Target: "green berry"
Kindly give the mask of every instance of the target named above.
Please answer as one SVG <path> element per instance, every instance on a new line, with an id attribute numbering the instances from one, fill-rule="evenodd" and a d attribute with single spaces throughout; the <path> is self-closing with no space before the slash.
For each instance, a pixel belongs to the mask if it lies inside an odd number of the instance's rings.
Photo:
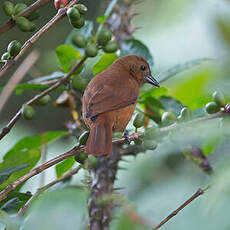
<path id="1" fill-rule="evenodd" d="M 3 9 L 5 13 L 7 16 L 11 16 L 15 14 L 15 11 L 13 3 L 9 1 L 5 1 L 3 4 Z"/>
<path id="2" fill-rule="evenodd" d="M 10 58 L 10 54 L 7 52 L 5 52 L 1 57 L 1 61 L 5 62 L 7 60 Z"/>
<path id="3" fill-rule="evenodd" d="M 142 113 L 137 113 L 134 119 L 133 124 L 135 128 L 139 128 L 143 126 L 144 126 L 145 120 L 145 115 Z"/>
<path id="4" fill-rule="evenodd" d="M 144 145 L 145 149 L 151 150 L 155 150 L 157 147 L 157 142 L 153 140 L 144 140 Z"/>
<path id="5" fill-rule="evenodd" d="M 79 29 L 83 27 L 85 23 L 84 17 L 83 19 L 82 16 L 79 20 L 75 21 L 70 21 L 71 25 L 75 28 Z"/>
<path id="6" fill-rule="evenodd" d="M 87 11 L 87 7 L 85 5 L 81 4 L 77 4 L 73 6 L 75 7 L 74 8 L 78 9 L 78 10 L 81 15 L 84 15 Z"/>
<path id="7" fill-rule="evenodd" d="M 113 41 L 109 41 L 103 48 L 104 52 L 108 53 L 112 53 L 117 51 L 118 50 L 118 46 L 116 42 Z"/>
<path id="8" fill-rule="evenodd" d="M 35 113 L 35 112 L 32 106 L 27 105 L 25 106 L 24 106 L 22 114 L 23 114 L 24 118 L 30 120 L 34 117 Z"/>
<path id="9" fill-rule="evenodd" d="M 147 128 L 145 129 L 145 133 L 144 137 L 146 140 L 150 140 L 157 139 L 157 138 L 160 134 L 160 129 L 157 127 L 149 127 L 151 128 Z"/>
<path id="10" fill-rule="evenodd" d="M 207 113 L 212 114 L 217 112 L 221 110 L 220 109 L 218 105 L 214 102 L 210 102 L 206 104 L 205 108 Z"/>
<path id="11" fill-rule="evenodd" d="M 38 9 L 37 11 L 36 11 L 32 13 L 28 16 L 27 17 L 28 20 L 33 21 L 39 18 L 40 16 Z"/>
<path id="12" fill-rule="evenodd" d="M 14 57 L 18 55 L 20 53 L 21 49 L 21 43 L 15 40 L 13 41 L 11 41 L 8 46 L 7 50 L 10 56 L 10 57 Z"/>
<path id="13" fill-rule="evenodd" d="M 79 33 L 75 35 L 72 37 L 72 40 L 73 44 L 80 48 L 84 48 L 85 47 L 87 43 L 83 35 Z"/>
<path id="14" fill-rule="evenodd" d="M 78 10 L 78 9 L 72 7 L 67 10 L 67 15 L 70 21 L 72 22 L 73 20 L 73 22 L 78 20 L 82 17 L 81 16 Z"/>
<path id="15" fill-rule="evenodd" d="M 98 51 L 98 50 L 95 45 L 90 44 L 86 46 L 85 52 L 88 57 L 95 57 L 97 55 Z"/>
<path id="16" fill-rule="evenodd" d="M 87 161 L 88 168 L 92 169 L 97 167 L 98 163 L 98 159 L 94 156 L 93 155 L 89 155 Z"/>
<path id="17" fill-rule="evenodd" d="M 104 46 L 111 40 L 112 36 L 112 35 L 111 31 L 110 31 L 106 29 L 102 29 L 102 31 L 98 34 L 97 39 L 97 43 L 100 45 Z"/>
<path id="18" fill-rule="evenodd" d="M 226 104 L 227 103 L 224 96 L 221 92 L 215 91 L 212 96 L 213 96 L 214 102 L 220 107 L 224 107 Z"/>
<path id="19" fill-rule="evenodd" d="M 81 152 L 75 156 L 75 159 L 78 163 L 83 164 L 85 163 L 85 161 L 88 157 L 88 156 L 85 152 Z"/>
<path id="20" fill-rule="evenodd" d="M 75 76 L 73 79 L 72 83 L 72 87 L 77 90 L 79 91 L 83 91 L 86 87 L 88 83 L 85 79 L 80 77 L 81 76 Z"/>
<path id="21" fill-rule="evenodd" d="M 82 133 L 79 138 L 79 146 L 84 145 L 85 145 L 89 136 L 90 131 L 89 133 L 89 131 L 86 131 Z"/>
<path id="22" fill-rule="evenodd" d="M 163 124 L 168 125 L 173 123 L 176 119 L 176 117 L 174 113 L 170 111 L 166 111 L 168 112 L 164 112 L 162 115 L 161 120 Z"/>
<path id="23" fill-rule="evenodd" d="M 187 121 L 191 119 L 192 117 L 192 112 L 189 108 L 185 107 L 181 109 L 183 110 L 180 111 L 180 115 L 178 117 L 179 120 L 183 121 Z"/>
<path id="24" fill-rule="evenodd" d="M 45 105 L 49 103 L 51 99 L 50 95 L 46 95 L 44 96 L 37 101 L 36 104 L 41 106 Z"/>
<path id="25" fill-rule="evenodd" d="M 20 30 L 24 32 L 30 32 L 35 30 L 36 29 L 36 25 L 28 20 L 27 18 L 23 17 L 17 17 L 15 20 L 16 23 Z"/>
<path id="26" fill-rule="evenodd" d="M 25 9 L 27 8 L 27 5 L 23 3 L 17 3 L 14 8 L 15 10 L 15 15 L 19 14 L 20 13 Z"/>

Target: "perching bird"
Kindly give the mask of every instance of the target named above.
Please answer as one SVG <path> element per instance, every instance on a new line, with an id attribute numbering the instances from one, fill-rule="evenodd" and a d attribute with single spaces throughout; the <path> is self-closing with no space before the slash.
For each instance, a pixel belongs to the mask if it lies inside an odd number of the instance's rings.
<path id="1" fill-rule="evenodd" d="M 122 57 L 117 60 L 109 67 L 107 69 L 96 76 L 91 80 L 85 90 L 83 97 L 83 104 L 82 111 L 84 122 L 91 131 L 86 144 L 86 152 L 95 156 L 106 156 L 112 153 L 112 131 L 119 131 L 123 132 L 131 118 L 135 108 L 139 94 L 139 90 L 143 83 L 147 82 L 159 88 L 159 84 L 151 75 L 150 68 L 146 60 L 140 56 L 134 55 L 127 55 L 129 56 Z"/>

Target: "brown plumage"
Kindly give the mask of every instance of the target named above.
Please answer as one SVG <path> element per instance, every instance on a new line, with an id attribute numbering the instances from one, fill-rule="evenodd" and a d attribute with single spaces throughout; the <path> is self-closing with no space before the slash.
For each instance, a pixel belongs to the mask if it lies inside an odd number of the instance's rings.
<path id="1" fill-rule="evenodd" d="M 139 89 L 144 82 L 147 82 L 159 87 L 159 85 L 155 79 L 151 76 L 151 72 L 147 61 L 140 56 L 134 55 L 128 55 L 117 60 L 108 68 L 93 78 L 90 82 L 85 90 L 83 97 L 83 103 L 82 112 L 85 123 L 90 130 L 90 134 L 86 144 L 86 153 L 98 156 L 104 156 L 109 155 L 112 151 L 112 131 L 124 131 L 133 114 L 139 93 Z"/>

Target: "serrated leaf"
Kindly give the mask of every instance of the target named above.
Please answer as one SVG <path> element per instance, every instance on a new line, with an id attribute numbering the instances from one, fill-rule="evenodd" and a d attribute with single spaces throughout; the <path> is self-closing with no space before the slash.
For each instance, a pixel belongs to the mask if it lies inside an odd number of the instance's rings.
<path id="1" fill-rule="evenodd" d="M 56 165 L 55 170 L 56 168 L 56 173 L 58 178 L 62 176 L 65 172 L 69 171 L 73 166 L 75 162 L 75 161 L 74 157 L 69 157 L 71 158 L 68 158 L 60 163 Z"/>
<path id="2" fill-rule="evenodd" d="M 186 63 L 179 64 L 159 74 L 157 78 L 159 82 L 162 82 L 177 74 L 181 72 L 189 69 L 197 65 L 199 65 L 203 63 L 204 62 L 208 61 L 212 61 L 214 59 L 206 58 L 200 58 L 202 59 L 197 59 L 185 62 Z"/>
<path id="3" fill-rule="evenodd" d="M 110 66 L 117 58 L 116 53 L 111 53 L 109 54 L 105 53 L 96 63 L 92 68 L 92 69 L 94 76 L 98 74 Z"/>
<path id="4" fill-rule="evenodd" d="M 162 96 L 158 98 L 158 99 L 166 111 L 171 111 L 175 113 L 177 115 L 179 115 L 182 108 L 185 107 L 181 102 L 172 97 L 166 96 Z"/>
<path id="5" fill-rule="evenodd" d="M 69 67 L 72 61 L 81 58 L 81 54 L 80 53 L 76 48 L 71 45 L 69 45 L 63 44 L 65 45 L 60 45 L 56 50 L 56 54 L 60 63 L 61 63 L 62 68 L 65 73 L 69 72 Z"/>
<path id="6" fill-rule="evenodd" d="M 120 48 L 121 52 L 121 56 L 125 56 L 130 54 L 134 54 L 139 55 L 146 59 L 147 60 L 149 64 L 151 69 L 153 68 L 153 58 L 147 46 L 142 43 L 141 41 L 133 39 L 129 39 L 122 42 Z"/>
<path id="7" fill-rule="evenodd" d="M 20 165 L 15 167 L 9 168 L 5 168 L 0 174 L 0 184 L 1 184 L 9 178 L 12 173 L 19 171 L 29 166 L 30 165 Z"/>

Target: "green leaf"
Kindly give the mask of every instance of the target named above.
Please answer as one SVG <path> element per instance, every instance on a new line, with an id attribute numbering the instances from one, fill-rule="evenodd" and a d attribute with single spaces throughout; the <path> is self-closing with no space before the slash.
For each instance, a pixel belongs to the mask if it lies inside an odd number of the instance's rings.
<path id="1" fill-rule="evenodd" d="M 40 159 L 41 153 L 39 149 L 30 149 L 28 150 L 23 151 L 21 150 L 12 152 L 9 154 L 7 153 L 4 157 L 4 159 L 2 163 L 0 163 L 0 171 L 2 171 L 7 168 L 16 167 L 19 165 L 27 164 L 29 166 L 19 171 L 12 173 L 10 177 L 2 184 L 0 186 L 0 190 L 4 189 L 8 184 L 13 182 L 30 171 L 37 163 Z"/>
<path id="2" fill-rule="evenodd" d="M 160 96 L 167 95 L 168 93 L 168 89 L 164 87 L 156 88 L 153 87 L 149 90 L 142 90 L 140 94 L 139 98 L 143 99 L 149 97 L 159 98 Z"/>
<path id="3" fill-rule="evenodd" d="M 116 54 L 115 53 L 111 53 L 109 54 L 105 53 L 97 62 L 92 68 L 92 69 L 94 76 L 98 74 L 110 66 L 117 58 Z"/>
<path id="4" fill-rule="evenodd" d="M 18 95 L 22 94 L 24 90 L 44 90 L 50 87 L 51 86 L 39 84 L 29 83 L 21 83 L 23 84 L 19 84 L 15 89 L 17 95 Z"/>
<path id="5" fill-rule="evenodd" d="M 182 108 L 185 107 L 181 102 L 177 100 L 172 97 L 166 96 L 162 96 L 158 98 L 158 99 L 166 111 L 171 111 L 175 113 L 177 115 L 179 115 Z"/>
<path id="6" fill-rule="evenodd" d="M 96 19 L 99 24 L 104 24 L 106 20 L 106 16 L 98 16 L 100 17 L 96 17 L 98 18 Z"/>
<path id="7" fill-rule="evenodd" d="M 147 60 L 149 64 L 151 69 L 153 68 L 153 58 L 147 46 L 142 43 L 141 41 L 133 39 L 129 39 L 122 42 L 120 47 L 121 51 L 121 56 L 125 56 L 130 54 L 134 54 L 139 55 L 146 59 Z"/>
<path id="8" fill-rule="evenodd" d="M 69 171 L 73 166 L 75 162 L 74 157 L 70 157 L 58 164 L 57 164 L 55 168 L 56 168 L 56 173 L 58 178 L 62 176 L 65 172 Z"/>
<path id="9" fill-rule="evenodd" d="M 207 140 L 201 145 L 201 149 L 203 150 L 204 155 L 208 155 L 214 153 L 215 148 L 224 141 L 224 137 L 222 136 L 217 136 L 216 138 L 212 138 L 208 140 Z"/>
<path id="10" fill-rule="evenodd" d="M 79 59 L 81 58 L 81 54 L 80 53 L 76 48 L 71 45 L 69 45 L 63 44 L 65 45 L 60 45 L 56 50 L 56 54 L 60 63 L 61 63 L 63 71 L 66 73 L 69 72 L 69 68 L 71 61 L 76 60 L 74 59 Z"/>
<path id="11" fill-rule="evenodd" d="M 197 59 L 186 62 L 175 66 L 169 69 L 164 72 L 160 73 L 158 76 L 158 81 L 161 82 L 162 82 L 177 74 L 181 72 L 189 69 L 197 65 L 199 65 L 203 63 L 203 62 L 210 61 L 211 61 L 215 59 L 205 58 L 200 58 L 202 59 Z"/>
<path id="12" fill-rule="evenodd" d="M 16 209 L 16 208 L 19 204 L 20 201 L 19 198 L 15 197 L 16 198 L 13 198 L 5 203 L 1 208 L 1 210 L 5 211 L 6 212 L 10 212 Z"/>
<path id="13" fill-rule="evenodd" d="M 30 165 L 21 165 L 11 168 L 5 168 L 0 174 L 0 184 L 1 184 L 9 178 L 12 173 L 19 171 L 22 169 L 23 169 L 29 166 Z"/>
<path id="14" fill-rule="evenodd" d="M 31 149 L 35 149 L 40 147 L 43 145 L 53 141 L 67 134 L 67 132 L 63 131 L 51 131 L 40 135 L 36 135 L 28 137 L 26 137 L 18 141 L 6 154 L 3 159 L 7 159 L 10 155 L 14 155 L 16 153 L 20 151 L 25 151 Z"/>
<path id="15" fill-rule="evenodd" d="M 64 73 L 62 72 L 53 72 L 52 74 L 36 78 L 36 79 L 29 81 L 27 82 L 31 84 L 32 83 L 38 83 L 51 80 L 62 78 L 64 75 Z"/>

